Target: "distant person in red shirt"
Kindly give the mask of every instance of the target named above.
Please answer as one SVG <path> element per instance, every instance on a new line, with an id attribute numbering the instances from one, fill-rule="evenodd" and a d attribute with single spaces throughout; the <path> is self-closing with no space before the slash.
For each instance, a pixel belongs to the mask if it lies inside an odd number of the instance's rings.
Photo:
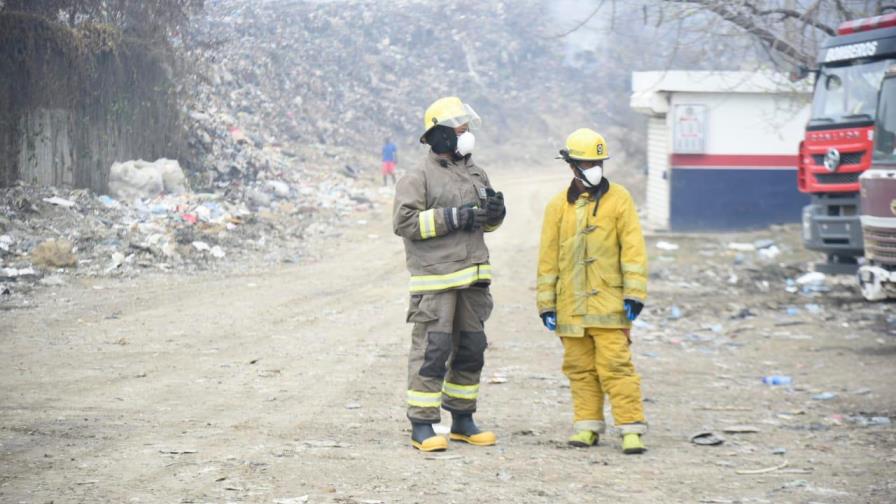
<path id="1" fill-rule="evenodd" d="M 387 187 L 387 181 L 389 177 L 391 177 L 393 186 L 396 182 L 395 171 L 398 159 L 397 158 L 397 146 L 388 138 L 386 138 L 382 150 L 382 163 L 383 185 Z"/>

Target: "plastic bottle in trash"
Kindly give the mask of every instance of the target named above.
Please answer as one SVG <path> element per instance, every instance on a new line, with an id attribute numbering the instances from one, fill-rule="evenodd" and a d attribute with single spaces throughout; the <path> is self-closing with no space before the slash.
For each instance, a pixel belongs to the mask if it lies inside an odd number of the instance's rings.
<path id="1" fill-rule="evenodd" d="M 790 376 L 780 375 L 773 375 L 769 376 L 766 376 L 762 378 L 763 383 L 770 385 L 789 385 L 792 383 L 792 379 Z"/>

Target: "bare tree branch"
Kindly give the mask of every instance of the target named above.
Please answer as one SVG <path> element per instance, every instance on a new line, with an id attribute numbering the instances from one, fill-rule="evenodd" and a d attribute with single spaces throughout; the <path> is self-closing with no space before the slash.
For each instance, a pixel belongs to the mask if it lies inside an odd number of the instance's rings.
<path id="1" fill-rule="evenodd" d="M 789 18 L 797 20 L 820 30 L 830 36 L 836 36 L 836 30 L 826 24 L 819 21 L 815 16 L 820 2 L 817 1 L 803 13 L 792 9 L 782 8 L 776 8 L 760 10 L 755 6 L 749 3 L 745 3 L 745 6 L 751 10 L 756 15 L 762 17 L 772 15 L 780 15 L 782 20 Z"/>
<path id="2" fill-rule="evenodd" d="M 711 0 L 666 0 L 667 2 L 674 3 L 697 5 L 717 15 L 723 19 L 737 26 L 766 44 L 773 50 L 795 63 L 810 66 L 814 63 L 814 57 L 800 50 L 768 29 L 759 25 L 751 16 L 739 11 L 730 3 Z"/>
<path id="3" fill-rule="evenodd" d="M 606 1 L 607 0 L 601 0 L 596 7 L 586 18 L 571 29 L 565 32 L 559 34 L 546 37 L 547 39 L 558 38 L 562 38 L 580 29 L 588 23 L 598 12 L 602 8 Z"/>
<path id="4" fill-rule="evenodd" d="M 841 17 L 848 20 L 857 17 L 853 13 L 846 8 L 842 0 L 833 0 Z"/>

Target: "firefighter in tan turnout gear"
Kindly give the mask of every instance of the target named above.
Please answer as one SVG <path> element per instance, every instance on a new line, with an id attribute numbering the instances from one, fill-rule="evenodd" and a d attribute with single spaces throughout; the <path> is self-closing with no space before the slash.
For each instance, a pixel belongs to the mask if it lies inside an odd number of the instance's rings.
<path id="1" fill-rule="evenodd" d="M 412 445 L 422 451 L 440 451 L 447 448 L 448 441 L 434 432 L 433 424 L 440 422 L 440 406 L 452 414 L 450 439 L 480 446 L 495 445 L 496 436 L 477 427 L 472 416 L 476 410 L 480 378 L 487 343 L 484 327 L 493 307 L 489 286 L 492 276 L 484 234 L 498 229 L 506 213 L 502 193 L 493 191 L 485 172 L 473 162 L 471 155 L 475 138 L 468 128 L 478 125 L 480 119 L 472 109 L 455 96 L 436 100 L 424 113 L 424 133 L 420 140 L 430 148 L 421 166 L 401 178 L 396 185 L 393 218 L 394 232 L 404 239 L 407 266 L 410 273 L 410 304 L 406 320 L 413 323 L 407 396 L 407 415 L 412 424 Z"/>
<path id="2" fill-rule="evenodd" d="M 608 181 L 603 175 L 603 164 L 609 157 L 606 140 L 592 129 L 581 128 L 569 135 L 559 157 L 569 165 L 573 176 L 570 185 L 551 199 L 546 208 L 542 231 L 537 278 L 537 307 L 545 326 L 560 336 L 564 349 L 563 370 L 569 379 L 573 402 L 575 434 L 569 438 L 569 444 L 579 447 L 594 446 L 604 429 L 604 395 L 609 396 L 616 428 L 622 435 L 622 449 L 625 454 L 643 453 L 646 449 L 641 439 L 647 428 L 641 395 L 640 378 L 631 362 L 629 328 L 644 306 L 647 294 L 647 257 L 645 244 L 635 205 L 629 192 L 622 186 Z"/>

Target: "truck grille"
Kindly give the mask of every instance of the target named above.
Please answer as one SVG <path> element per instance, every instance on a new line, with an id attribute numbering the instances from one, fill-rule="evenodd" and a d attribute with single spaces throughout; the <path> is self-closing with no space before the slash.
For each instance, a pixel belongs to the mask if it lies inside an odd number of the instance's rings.
<path id="1" fill-rule="evenodd" d="M 889 264 L 896 264 L 896 250 L 892 251 L 883 250 L 879 250 L 872 248 L 866 248 L 866 256 L 871 259 L 880 263 Z"/>
<path id="2" fill-rule="evenodd" d="M 882 263 L 891 264 L 896 264 L 896 229 L 886 229 L 882 228 L 865 226 L 864 231 L 866 255 L 869 258 Z"/>
<path id="3" fill-rule="evenodd" d="M 864 230 L 865 234 L 869 240 L 888 242 L 896 249 L 896 229 L 890 230 L 881 228 L 865 226 Z"/>
<path id="4" fill-rule="evenodd" d="M 838 173 L 819 173 L 813 174 L 819 184 L 844 184 L 857 183 L 862 172 L 844 173 Z"/>
<path id="5" fill-rule="evenodd" d="M 865 151 L 859 151 L 861 152 L 840 153 L 840 165 L 855 165 L 860 163 Z M 825 154 L 813 154 L 812 157 L 815 164 L 822 167 L 824 164 Z"/>

